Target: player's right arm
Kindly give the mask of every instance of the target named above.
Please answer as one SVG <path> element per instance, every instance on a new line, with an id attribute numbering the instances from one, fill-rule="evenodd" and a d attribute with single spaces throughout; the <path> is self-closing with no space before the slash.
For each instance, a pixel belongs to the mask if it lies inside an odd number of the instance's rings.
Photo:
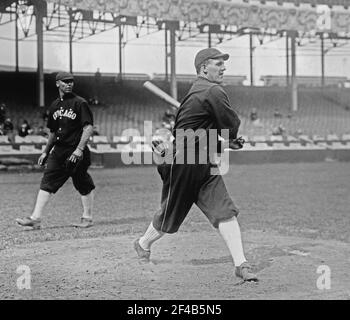
<path id="1" fill-rule="evenodd" d="M 56 135 L 54 132 L 50 132 L 49 135 L 47 143 L 44 150 L 40 156 L 38 160 L 38 164 L 41 166 L 43 166 L 45 163 L 49 154 L 53 147 L 55 143 L 56 139 Z"/>

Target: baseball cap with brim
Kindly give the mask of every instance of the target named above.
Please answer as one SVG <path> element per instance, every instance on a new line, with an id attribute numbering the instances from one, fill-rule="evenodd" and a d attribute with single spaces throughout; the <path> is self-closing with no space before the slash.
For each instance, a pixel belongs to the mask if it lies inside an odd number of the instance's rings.
<path id="1" fill-rule="evenodd" d="M 228 60 L 229 56 L 229 54 L 226 54 L 219 51 L 218 49 L 214 48 L 207 48 L 199 51 L 196 55 L 194 64 L 195 64 L 196 69 L 205 61 L 209 59 L 216 59 L 223 58 L 225 61 Z"/>
<path id="2" fill-rule="evenodd" d="M 67 72 L 58 72 L 56 76 L 56 81 L 61 80 L 61 81 L 68 80 L 74 80 L 74 78 L 72 74 Z"/>

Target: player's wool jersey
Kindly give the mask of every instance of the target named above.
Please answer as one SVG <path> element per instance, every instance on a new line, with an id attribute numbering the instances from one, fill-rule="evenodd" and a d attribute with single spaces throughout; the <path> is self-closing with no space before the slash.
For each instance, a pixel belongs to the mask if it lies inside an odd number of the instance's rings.
<path id="1" fill-rule="evenodd" d="M 49 115 L 47 125 L 51 132 L 54 132 L 56 136 L 56 145 L 61 146 L 74 147 L 78 145 L 82 135 L 83 127 L 87 124 L 93 125 L 93 115 L 85 99 L 73 93 L 64 95 L 62 99 L 59 97 L 52 103 L 49 109 Z"/>
<path id="2" fill-rule="evenodd" d="M 185 130 L 190 129 L 207 133 L 207 141 L 209 142 L 208 134 L 209 129 L 217 129 L 219 135 L 221 129 L 229 129 L 229 139 L 236 139 L 240 124 L 240 120 L 237 114 L 230 105 L 229 98 L 221 85 L 212 82 L 202 77 L 198 77 L 183 100 L 177 112 L 173 132 L 175 139 L 176 148 L 178 149 L 181 142 L 177 138 L 179 129 Z M 189 141 L 184 138 L 184 149 L 189 149 Z M 197 146 L 202 139 L 199 133 L 199 137 L 195 137 L 195 143 Z"/>

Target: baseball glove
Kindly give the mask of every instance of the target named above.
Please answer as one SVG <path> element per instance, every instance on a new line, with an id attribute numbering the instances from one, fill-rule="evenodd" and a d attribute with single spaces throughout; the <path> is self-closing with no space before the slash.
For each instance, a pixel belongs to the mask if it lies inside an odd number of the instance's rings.
<path id="1" fill-rule="evenodd" d="M 229 148 L 235 150 L 237 150 L 243 148 L 243 144 L 244 146 L 245 141 L 242 137 L 238 137 L 238 138 L 230 140 L 229 141 Z"/>
<path id="2" fill-rule="evenodd" d="M 163 157 L 166 156 L 167 152 L 168 152 L 168 148 L 167 143 L 159 139 L 154 139 L 156 140 L 152 140 L 152 151 L 159 156 Z"/>
<path id="3" fill-rule="evenodd" d="M 69 156 L 65 161 L 64 163 L 64 167 L 67 173 L 72 174 L 74 174 L 76 172 L 77 168 L 79 165 L 81 161 L 82 160 L 79 160 L 75 162 L 69 160 Z"/>
<path id="4" fill-rule="evenodd" d="M 73 154 L 67 157 L 64 163 L 64 167 L 67 173 L 72 174 L 74 174 L 83 158 L 83 156 L 78 156 L 73 153 Z"/>

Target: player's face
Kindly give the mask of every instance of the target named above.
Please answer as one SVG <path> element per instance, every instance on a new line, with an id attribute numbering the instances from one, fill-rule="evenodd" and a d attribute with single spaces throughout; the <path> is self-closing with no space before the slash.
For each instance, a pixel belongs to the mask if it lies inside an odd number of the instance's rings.
<path id="1" fill-rule="evenodd" d="M 56 84 L 60 92 L 63 94 L 71 93 L 73 89 L 74 83 L 74 81 L 72 80 L 60 80 L 56 82 Z"/>
<path id="2" fill-rule="evenodd" d="M 225 69 L 226 70 L 223 57 L 218 59 L 209 59 L 208 62 L 204 68 L 206 72 L 207 77 L 209 81 L 217 83 L 222 83 L 223 81 L 223 77 Z"/>

